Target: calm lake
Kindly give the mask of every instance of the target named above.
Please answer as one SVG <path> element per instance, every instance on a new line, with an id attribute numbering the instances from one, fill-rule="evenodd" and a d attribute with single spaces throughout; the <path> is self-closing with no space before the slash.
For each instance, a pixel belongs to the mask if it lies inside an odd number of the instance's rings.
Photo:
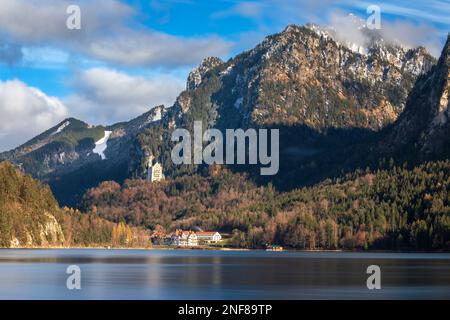
<path id="1" fill-rule="evenodd" d="M 254 251 L 140 250 L 96 250 L 92 249 L 48 250 L 2 249 L 0 253 L 0 299 L 212 299 L 450 299 L 450 254 L 412 253 L 351 253 L 329 252 L 276 252 Z M 369 265 L 378 265 L 381 269 L 381 290 L 368 290 L 366 285 L 367 277 L 366 270 Z M 78 265 L 81 270 L 81 290 L 68 290 L 66 286 L 68 275 L 65 270 L 71 265 Z"/>

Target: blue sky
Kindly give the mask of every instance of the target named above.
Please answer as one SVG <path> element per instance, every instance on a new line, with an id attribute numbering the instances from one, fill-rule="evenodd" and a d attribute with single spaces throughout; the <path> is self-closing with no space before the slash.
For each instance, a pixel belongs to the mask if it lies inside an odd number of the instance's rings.
<path id="1" fill-rule="evenodd" d="M 184 88 L 187 75 L 205 57 L 212 55 L 227 59 L 246 49 L 250 49 L 268 35 L 281 31 L 289 24 L 301 25 L 310 22 L 339 28 L 349 12 L 355 14 L 363 19 L 367 18 L 367 6 L 379 5 L 385 34 L 410 46 L 424 45 L 433 55 L 438 55 L 450 29 L 450 0 L 411 1 L 287 0 L 240 1 L 226 0 L 1 0 L 0 5 L 0 151 L 14 147 L 67 117 L 74 116 L 94 124 L 109 124 L 136 116 L 159 104 L 171 105 L 178 94 Z M 73 4 L 80 5 L 82 30 L 69 30 L 64 26 L 67 18 L 66 7 Z"/>

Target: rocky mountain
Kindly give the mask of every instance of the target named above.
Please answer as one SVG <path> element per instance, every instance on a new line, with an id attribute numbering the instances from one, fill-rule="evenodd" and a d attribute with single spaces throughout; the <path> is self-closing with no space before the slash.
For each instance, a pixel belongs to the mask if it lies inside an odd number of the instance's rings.
<path id="1" fill-rule="evenodd" d="M 144 177 L 147 158 L 151 153 L 163 164 L 166 176 L 170 177 L 195 172 L 198 168 L 176 168 L 170 160 L 170 134 L 174 128 L 192 128 L 194 120 L 202 120 L 206 127 L 226 128 L 275 127 L 281 129 L 281 173 L 276 179 L 283 182 L 286 174 L 291 174 L 292 170 L 304 170 L 292 181 L 292 186 L 298 186 L 317 176 L 310 170 L 319 170 L 315 164 L 317 158 L 356 141 L 364 142 L 365 137 L 394 122 L 405 108 L 407 97 L 418 77 L 428 72 L 436 61 L 423 48 L 409 49 L 387 43 L 380 37 L 374 35 L 366 50 L 356 50 L 346 43 L 342 43 L 331 33 L 312 25 L 302 27 L 290 25 L 283 32 L 267 37 L 260 45 L 225 62 L 217 58 L 208 58 L 188 76 L 186 88 L 170 108 L 158 107 L 131 121 L 109 126 L 92 126 L 75 119 L 68 119 L 14 150 L 0 154 L 0 159 L 11 161 L 41 180 L 49 184 L 61 204 L 77 205 L 86 189 L 106 180 L 123 181 L 126 177 Z"/>
<path id="2" fill-rule="evenodd" d="M 330 148 L 308 159 L 303 159 L 298 168 L 288 171 L 290 176 L 304 178 L 309 175 L 316 176 L 316 181 L 338 176 L 345 172 L 351 172 L 359 168 L 370 168 L 375 169 L 388 168 L 395 164 L 404 165 L 411 169 L 426 161 L 447 160 L 450 156 L 450 145 L 449 104 L 448 100 L 449 86 L 449 75 L 450 35 L 438 62 L 426 73 L 419 76 L 407 99 L 405 109 L 400 115 L 397 121 L 387 126 L 378 132 L 366 135 L 361 139 L 351 139 L 342 144 L 335 144 L 341 148 Z M 308 169 L 313 164 L 315 170 Z"/>
<path id="3" fill-rule="evenodd" d="M 436 60 L 428 54 L 424 48 L 406 49 L 397 44 L 384 41 L 377 31 L 366 30 L 369 40 L 365 50 L 355 50 L 347 43 L 343 44 L 330 32 L 313 25 L 302 27 L 291 25 L 282 32 L 268 37 L 253 49 L 225 62 L 215 58 L 208 58 L 189 75 L 185 91 L 180 94 L 173 107 L 167 109 L 160 127 L 147 130 L 140 134 L 138 150 L 157 155 L 163 163 L 168 175 L 172 176 L 184 173 L 173 167 L 167 152 L 170 147 L 170 132 L 174 127 L 191 128 L 194 120 L 203 120 L 205 127 L 225 128 L 274 127 L 280 129 L 281 167 L 280 174 L 274 178 L 284 185 L 289 181 L 289 187 L 317 181 L 324 177 L 326 167 L 337 166 L 336 162 L 344 160 L 349 155 L 342 155 L 334 160 L 335 151 L 357 143 L 365 144 L 368 138 L 395 121 L 405 108 L 407 97 L 418 77 L 429 72 Z M 145 160 L 135 170 L 138 176 L 143 172 Z M 329 162 L 321 168 L 317 166 L 317 159 Z"/>
<path id="4" fill-rule="evenodd" d="M 208 58 L 189 75 L 186 92 L 181 94 L 175 106 L 180 108 L 183 114 L 195 106 L 196 95 L 206 94 L 210 96 L 209 103 L 218 115 L 218 122 L 227 127 L 239 127 L 277 125 L 298 125 L 303 124 L 315 129 L 356 127 L 378 130 L 387 124 L 395 121 L 404 108 L 407 96 L 418 76 L 428 71 L 436 61 L 422 48 L 407 50 L 399 46 L 383 44 L 380 38 L 374 39 L 366 53 L 355 52 L 350 48 L 334 40 L 332 36 L 314 26 L 300 27 L 293 25 L 278 34 L 270 36 L 252 50 L 243 53 L 225 63 L 215 58 Z"/>

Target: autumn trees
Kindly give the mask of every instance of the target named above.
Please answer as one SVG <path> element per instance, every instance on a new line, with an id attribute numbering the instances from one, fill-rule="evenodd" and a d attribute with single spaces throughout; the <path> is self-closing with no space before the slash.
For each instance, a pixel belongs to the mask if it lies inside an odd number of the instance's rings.
<path id="1" fill-rule="evenodd" d="M 114 183 L 104 183 L 86 194 L 84 204 L 87 211 L 95 211 L 99 216 L 117 223 L 124 222 L 154 230 L 158 225 L 168 231 L 180 228 L 188 229 L 198 226 L 206 230 L 218 229 L 231 234 L 231 245 L 239 247 L 261 247 L 270 242 L 300 249 L 347 249 L 362 248 L 423 249 L 448 249 L 450 245 L 450 161 L 426 163 L 416 168 L 397 167 L 373 172 L 369 170 L 359 171 L 340 179 L 324 182 L 315 186 L 282 193 L 275 191 L 271 186 L 259 187 L 253 184 L 243 175 L 221 170 L 220 174 L 185 176 L 155 184 L 149 184 L 142 180 L 128 180 L 121 187 Z"/>
<path id="2" fill-rule="evenodd" d="M 66 207 L 61 209 L 48 187 L 29 176 L 24 174 L 12 164 L 1 162 L 0 167 L 0 247 L 10 247 L 13 240 L 17 245 L 34 247 L 43 246 L 60 246 L 77 247 L 100 246 L 137 246 L 144 247 L 149 245 L 149 237 L 147 232 L 141 228 L 126 226 L 122 220 L 117 224 L 100 217 L 95 205 L 88 214 Z M 103 186 L 113 194 L 121 188 L 118 184 L 107 183 Z M 107 197 L 103 201 L 110 201 L 111 199 Z"/>

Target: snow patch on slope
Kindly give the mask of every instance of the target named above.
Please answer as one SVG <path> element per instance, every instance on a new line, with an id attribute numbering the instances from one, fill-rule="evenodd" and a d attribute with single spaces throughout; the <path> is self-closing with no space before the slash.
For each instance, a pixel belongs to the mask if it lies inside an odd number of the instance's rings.
<path id="1" fill-rule="evenodd" d="M 162 108 L 157 108 L 156 112 L 152 119 L 153 122 L 158 121 L 160 121 L 162 118 Z"/>
<path id="2" fill-rule="evenodd" d="M 104 152 L 106 150 L 107 146 L 107 142 L 109 138 L 112 133 L 112 131 L 105 131 L 104 136 L 104 137 L 97 141 L 95 144 L 96 145 L 94 149 L 93 148 L 93 153 L 100 155 L 101 159 L 104 160 L 106 159 Z"/>
<path id="3" fill-rule="evenodd" d="M 66 127 L 70 125 L 70 121 L 68 121 L 64 122 L 54 133 L 51 134 L 54 135 L 61 133 Z"/>

